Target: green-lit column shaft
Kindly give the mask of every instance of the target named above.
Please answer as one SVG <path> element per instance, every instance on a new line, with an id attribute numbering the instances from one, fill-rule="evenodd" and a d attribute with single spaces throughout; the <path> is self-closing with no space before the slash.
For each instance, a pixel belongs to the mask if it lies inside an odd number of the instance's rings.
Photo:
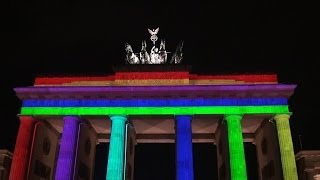
<path id="1" fill-rule="evenodd" d="M 127 120 L 126 116 L 110 116 L 112 123 L 110 141 L 108 160 L 106 180 L 123 180 L 124 162 L 125 154 L 124 156 L 125 134 L 125 125 Z"/>
<path id="2" fill-rule="evenodd" d="M 290 128 L 289 121 L 290 116 L 287 114 L 279 114 L 274 117 L 276 123 L 278 135 L 280 150 L 282 166 L 283 172 L 284 180 L 298 180 L 297 170 L 296 165 L 294 152 L 291 134 Z"/>
<path id="3" fill-rule="evenodd" d="M 231 178 L 233 180 L 245 180 L 247 179 L 246 166 L 244 149 L 242 133 L 241 121 L 242 117 L 241 115 L 225 115 L 225 119 L 227 122 L 228 139 L 229 147 L 230 162 Z"/>

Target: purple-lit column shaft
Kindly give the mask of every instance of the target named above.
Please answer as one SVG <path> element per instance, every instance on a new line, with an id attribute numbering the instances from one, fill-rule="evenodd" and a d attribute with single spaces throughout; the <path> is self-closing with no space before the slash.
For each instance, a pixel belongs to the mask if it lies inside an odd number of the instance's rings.
<path id="1" fill-rule="evenodd" d="M 127 118 L 126 116 L 114 115 L 110 116 L 110 117 L 112 124 L 111 130 L 110 141 L 108 159 L 107 169 L 106 180 L 123 180 L 125 160 L 125 142 L 126 138 L 125 129 Z"/>
<path id="2" fill-rule="evenodd" d="M 56 170 L 55 176 L 55 180 L 73 180 L 74 178 L 74 169 L 76 157 L 77 146 L 78 142 L 79 126 L 81 122 L 81 121 L 78 117 L 72 116 L 67 116 L 63 118 L 64 122 L 64 124 L 61 141 L 59 151 Z"/>
<path id="3" fill-rule="evenodd" d="M 175 117 L 176 123 L 175 129 L 176 131 L 176 180 L 193 180 L 194 176 L 193 171 L 193 161 L 192 140 L 192 130 L 191 126 L 192 116 L 188 115 L 180 115 Z"/>

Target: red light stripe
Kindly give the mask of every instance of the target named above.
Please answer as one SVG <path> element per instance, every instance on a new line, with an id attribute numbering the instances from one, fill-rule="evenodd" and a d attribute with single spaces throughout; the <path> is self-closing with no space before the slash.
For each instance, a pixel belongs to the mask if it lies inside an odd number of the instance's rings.
<path id="1" fill-rule="evenodd" d="M 208 79 L 212 80 L 216 79 L 217 80 L 221 79 L 222 80 L 232 80 L 250 82 L 277 82 L 277 75 L 273 75 L 275 74 L 271 75 L 216 75 L 210 76 L 194 75 L 190 75 L 190 80 L 204 80 Z"/>
<path id="2" fill-rule="evenodd" d="M 115 79 L 118 80 L 138 80 L 155 79 L 189 79 L 189 73 L 187 72 L 118 72 L 117 74 L 116 72 Z"/>
<path id="3" fill-rule="evenodd" d="M 35 85 L 50 85 L 54 84 L 56 85 L 75 82 L 88 81 L 99 81 L 103 82 L 119 80 L 150 80 L 167 79 L 171 79 L 178 80 L 176 79 L 205 80 L 230 80 L 247 82 L 251 83 L 252 82 L 277 82 L 277 75 L 271 74 L 273 75 L 212 75 L 214 76 L 206 75 L 193 75 L 186 72 L 119 72 L 114 75 L 116 76 L 96 77 L 43 77 L 39 77 L 35 79 Z"/>
<path id="4" fill-rule="evenodd" d="M 114 81 L 115 76 L 106 76 L 104 77 L 37 77 L 34 84 L 37 85 L 54 84 L 70 83 L 76 81 Z"/>

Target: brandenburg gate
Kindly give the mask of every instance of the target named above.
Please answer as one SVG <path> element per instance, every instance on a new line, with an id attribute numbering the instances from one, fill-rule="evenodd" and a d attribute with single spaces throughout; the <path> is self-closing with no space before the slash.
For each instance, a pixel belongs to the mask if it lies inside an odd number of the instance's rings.
<path id="1" fill-rule="evenodd" d="M 106 176 L 100 179 L 115 180 L 132 180 L 134 171 L 134 149 L 136 143 L 175 143 L 176 151 L 176 180 L 194 180 L 192 143 L 213 143 L 217 146 L 218 172 L 219 179 L 246 180 L 247 176 L 244 147 L 244 142 L 251 142 L 256 145 L 259 179 L 272 179 L 297 180 L 297 173 L 289 122 L 290 114 L 288 107 L 288 99 L 292 94 L 296 86 L 278 83 L 277 75 L 272 74 L 216 75 L 201 75 L 191 73 L 191 67 L 179 64 L 182 58 L 180 53 L 183 43 L 177 48 L 170 65 L 161 52 L 164 48 L 164 41 L 159 51 L 155 50 L 153 54 L 141 53 L 146 46 L 144 41 L 142 50 L 139 55 L 132 54 L 130 45 L 126 43 L 127 59 L 128 65 L 114 67 L 114 74 L 101 76 L 37 77 L 33 86 L 15 88 L 15 92 L 22 102 L 21 111 L 19 115 L 20 123 L 10 175 L 10 180 L 43 179 L 69 180 L 78 179 L 93 179 L 96 143 L 109 142 L 107 169 Z"/>

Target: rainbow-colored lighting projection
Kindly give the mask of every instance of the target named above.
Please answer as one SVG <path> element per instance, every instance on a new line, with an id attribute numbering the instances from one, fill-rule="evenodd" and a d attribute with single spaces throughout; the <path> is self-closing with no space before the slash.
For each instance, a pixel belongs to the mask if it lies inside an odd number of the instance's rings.
<path id="1" fill-rule="evenodd" d="M 176 127 L 176 169 L 177 173 L 176 174 L 177 180 L 192 180 L 194 179 L 193 168 L 193 164 L 192 137 L 192 133 L 191 124 L 192 116 L 182 115 L 180 115 L 175 117 L 176 124 L 175 129 Z"/>
<path id="2" fill-rule="evenodd" d="M 64 179 L 67 180 L 71 180 L 75 178 L 74 175 L 74 169 L 76 157 L 77 146 L 81 120 L 77 117 L 73 116 L 66 116 L 63 118 L 64 122 L 63 132 L 62 135 L 61 140 L 56 169 L 55 178 L 55 179 L 60 180 Z"/>
<path id="3" fill-rule="evenodd" d="M 193 115 L 225 115 L 225 121 L 227 122 L 231 175 L 232 180 L 246 180 L 247 176 L 241 124 L 242 115 L 261 114 L 270 116 L 276 114 L 289 114 L 287 98 L 292 95 L 295 85 L 279 84 L 275 74 L 237 75 L 203 75 L 191 74 L 188 67 L 181 66 L 165 66 L 135 67 L 115 68 L 115 74 L 111 75 L 84 77 L 37 77 L 33 87 L 15 88 L 16 94 L 23 101 L 20 116 L 66 116 L 58 158 L 55 179 L 73 179 L 77 140 L 80 122 L 75 116 L 89 117 L 94 116 L 109 116 L 112 123 L 110 139 L 109 153 L 106 176 L 106 180 L 125 180 L 126 152 L 126 133 L 127 116 L 133 115 L 153 116 L 164 115 L 175 116 L 176 124 L 176 174 L 177 180 L 193 180 L 192 132 L 191 123 Z M 286 118 L 278 116 L 277 124 L 283 170 L 285 180 L 296 180 L 297 178 L 290 130 L 289 123 Z M 18 133 L 24 134 L 33 128 L 28 127 Z M 18 148 L 27 146 L 23 141 Z M 22 152 L 19 148 L 17 152 Z M 22 165 L 17 163 L 17 167 Z M 24 173 L 19 171 L 17 174 Z"/>
<path id="4" fill-rule="evenodd" d="M 110 118 L 112 122 L 110 141 L 109 150 L 107 169 L 106 179 L 109 180 L 123 180 L 124 161 L 125 155 L 124 156 L 125 149 L 124 151 L 125 145 L 125 127 L 127 119 L 127 117 L 123 116 L 115 115 L 111 115 Z"/>
<path id="5" fill-rule="evenodd" d="M 298 178 L 296 164 L 293 146 L 290 129 L 289 120 L 290 116 L 287 114 L 282 114 L 280 115 L 276 115 L 274 118 L 276 122 L 277 129 L 280 148 L 280 150 L 282 165 L 284 180 L 298 180 Z"/>
<path id="6" fill-rule="evenodd" d="M 227 115 L 226 114 L 225 119 L 227 122 L 228 139 L 229 147 L 230 166 L 231 174 L 231 179 L 234 180 L 247 180 L 246 166 L 244 149 L 242 133 L 241 121 L 242 117 L 241 115 Z"/>
<path id="7" fill-rule="evenodd" d="M 171 114 L 180 115 L 205 114 L 258 114 L 285 113 L 289 113 L 288 106 L 286 105 L 276 105 L 274 106 L 209 106 L 175 107 L 22 107 L 21 112 L 22 115 L 77 115 L 110 115 L 114 114 L 135 115 L 173 115 Z"/>

